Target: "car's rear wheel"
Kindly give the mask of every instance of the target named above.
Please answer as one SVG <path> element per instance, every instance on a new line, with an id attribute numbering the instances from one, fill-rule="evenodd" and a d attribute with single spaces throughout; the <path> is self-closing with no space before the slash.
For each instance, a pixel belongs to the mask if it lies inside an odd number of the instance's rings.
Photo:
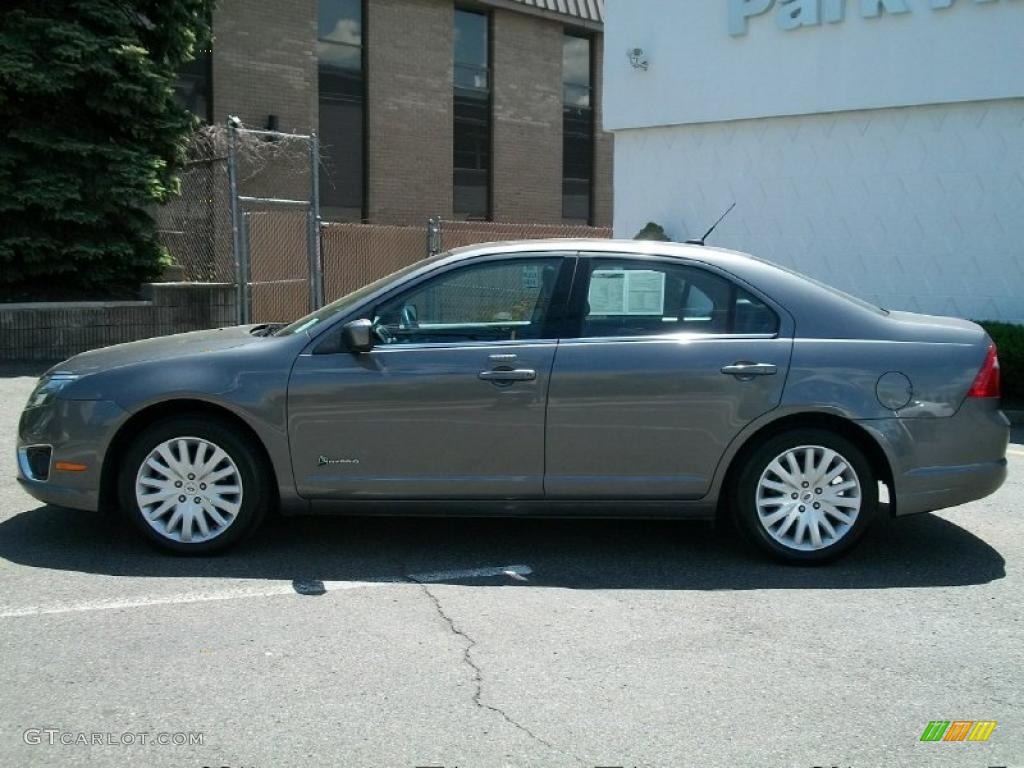
<path id="1" fill-rule="evenodd" d="M 128 449 L 119 479 L 119 497 L 122 507 L 143 534 L 164 549 L 183 554 L 213 553 L 233 545 L 262 519 L 270 495 L 261 457 L 227 425 L 214 420 L 185 417 L 161 421 L 144 430 Z"/>
<path id="2" fill-rule="evenodd" d="M 869 462 L 857 446 L 842 436 L 820 429 L 795 429 L 776 435 L 766 440 L 752 452 L 740 473 L 734 493 L 733 504 L 738 524 L 749 540 L 768 554 L 788 562 L 817 563 L 829 561 L 850 550 L 868 527 L 878 505 L 877 482 Z"/>

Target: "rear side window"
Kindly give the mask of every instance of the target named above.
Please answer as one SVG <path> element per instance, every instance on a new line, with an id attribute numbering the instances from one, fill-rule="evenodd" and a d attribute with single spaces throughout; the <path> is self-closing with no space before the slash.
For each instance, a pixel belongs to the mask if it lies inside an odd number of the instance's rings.
<path id="1" fill-rule="evenodd" d="M 610 258 L 594 259 L 587 286 L 581 335 L 588 338 L 659 335 L 684 333 L 707 334 L 775 334 L 780 322 L 774 311 L 759 299 L 727 279 L 697 267 L 654 261 Z"/>

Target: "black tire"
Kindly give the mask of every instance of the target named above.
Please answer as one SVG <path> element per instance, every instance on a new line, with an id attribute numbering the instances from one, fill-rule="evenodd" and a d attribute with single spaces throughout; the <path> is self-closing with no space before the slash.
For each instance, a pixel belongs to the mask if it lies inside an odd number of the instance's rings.
<path id="1" fill-rule="evenodd" d="M 820 564 L 834 560 L 849 551 L 869 527 L 878 507 L 877 478 L 863 452 L 854 443 L 839 435 L 820 428 L 799 428 L 768 437 L 747 456 L 733 489 L 731 503 L 735 522 L 746 540 L 763 552 L 784 562 L 800 564 Z M 828 544 L 823 534 L 821 548 L 801 549 L 783 543 L 765 527 L 758 512 L 758 488 L 763 474 L 774 460 L 789 450 L 805 446 L 814 446 L 835 451 L 853 471 L 860 490 L 860 507 L 854 520 L 834 542 Z M 817 488 L 804 488 L 800 482 L 800 495 L 795 502 L 795 510 L 812 509 Z M 838 519 L 830 516 L 825 519 L 838 532 L 842 527 Z M 792 530 L 796 531 L 800 518 L 795 516 Z M 811 494 L 805 506 L 800 506 L 804 501 L 804 492 Z M 773 508 L 781 513 L 783 508 L 781 504 Z M 787 495 L 780 492 L 780 496 L 772 498 L 784 499 Z M 784 520 L 776 528 L 776 532 L 785 524 Z M 805 512 L 790 511 L 794 516 Z M 768 475 L 774 483 L 777 476 Z M 829 489 L 823 485 L 826 496 Z M 808 540 L 805 546 L 814 546 Z M 807 531 L 803 536 L 810 539 Z"/>
<path id="2" fill-rule="evenodd" d="M 209 554 L 227 549 L 256 529 L 264 517 L 273 497 L 273 490 L 270 484 L 271 471 L 257 449 L 249 445 L 248 440 L 229 424 L 209 417 L 184 416 L 170 418 L 154 423 L 142 431 L 125 452 L 118 480 L 118 497 L 121 509 L 144 536 L 163 550 L 184 555 Z M 140 468 L 154 450 L 164 442 L 178 437 L 195 437 L 221 448 L 234 464 L 241 482 L 237 514 L 220 534 L 202 541 L 179 541 L 162 534 L 148 522 L 136 498 L 136 482 Z M 208 524 L 213 521 L 209 518 L 204 518 Z"/>

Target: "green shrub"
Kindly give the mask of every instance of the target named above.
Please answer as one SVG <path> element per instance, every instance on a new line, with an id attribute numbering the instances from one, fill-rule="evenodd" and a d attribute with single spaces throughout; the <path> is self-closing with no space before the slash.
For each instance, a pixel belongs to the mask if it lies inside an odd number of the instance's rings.
<path id="1" fill-rule="evenodd" d="M 654 222 L 649 222 L 632 238 L 636 240 L 658 241 L 667 242 L 672 240 L 661 225 Z"/>
<path id="2" fill-rule="evenodd" d="M 176 73 L 209 38 L 213 0 L 4 0 L 0 14 L 0 261 L 0 301 L 68 295 L 101 296 L 133 292 L 139 283 L 157 277 L 164 259 L 149 209 L 178 193 L 178 175 L 196 119 L 175 101 L 173 90 Z"/>
<path id="3" fill-rule="evenodd" d="M 1024 326 L 994 321 L 978 321 L 991 337 L 997 346 L 1000 365 L 1003 399 L 1018 405 L 1024 405 Z"/>

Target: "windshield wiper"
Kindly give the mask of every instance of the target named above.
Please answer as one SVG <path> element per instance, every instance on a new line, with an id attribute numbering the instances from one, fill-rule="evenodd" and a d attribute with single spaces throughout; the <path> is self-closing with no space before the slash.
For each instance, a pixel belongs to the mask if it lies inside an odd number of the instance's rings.
<path id="1" fill-rule="evenodd" d="M 250 329 L 250 334 L 254 336 L 268 336 L 286 325 L 283 323 L 266 323 L 264 324 L 257 325 Z"/>

